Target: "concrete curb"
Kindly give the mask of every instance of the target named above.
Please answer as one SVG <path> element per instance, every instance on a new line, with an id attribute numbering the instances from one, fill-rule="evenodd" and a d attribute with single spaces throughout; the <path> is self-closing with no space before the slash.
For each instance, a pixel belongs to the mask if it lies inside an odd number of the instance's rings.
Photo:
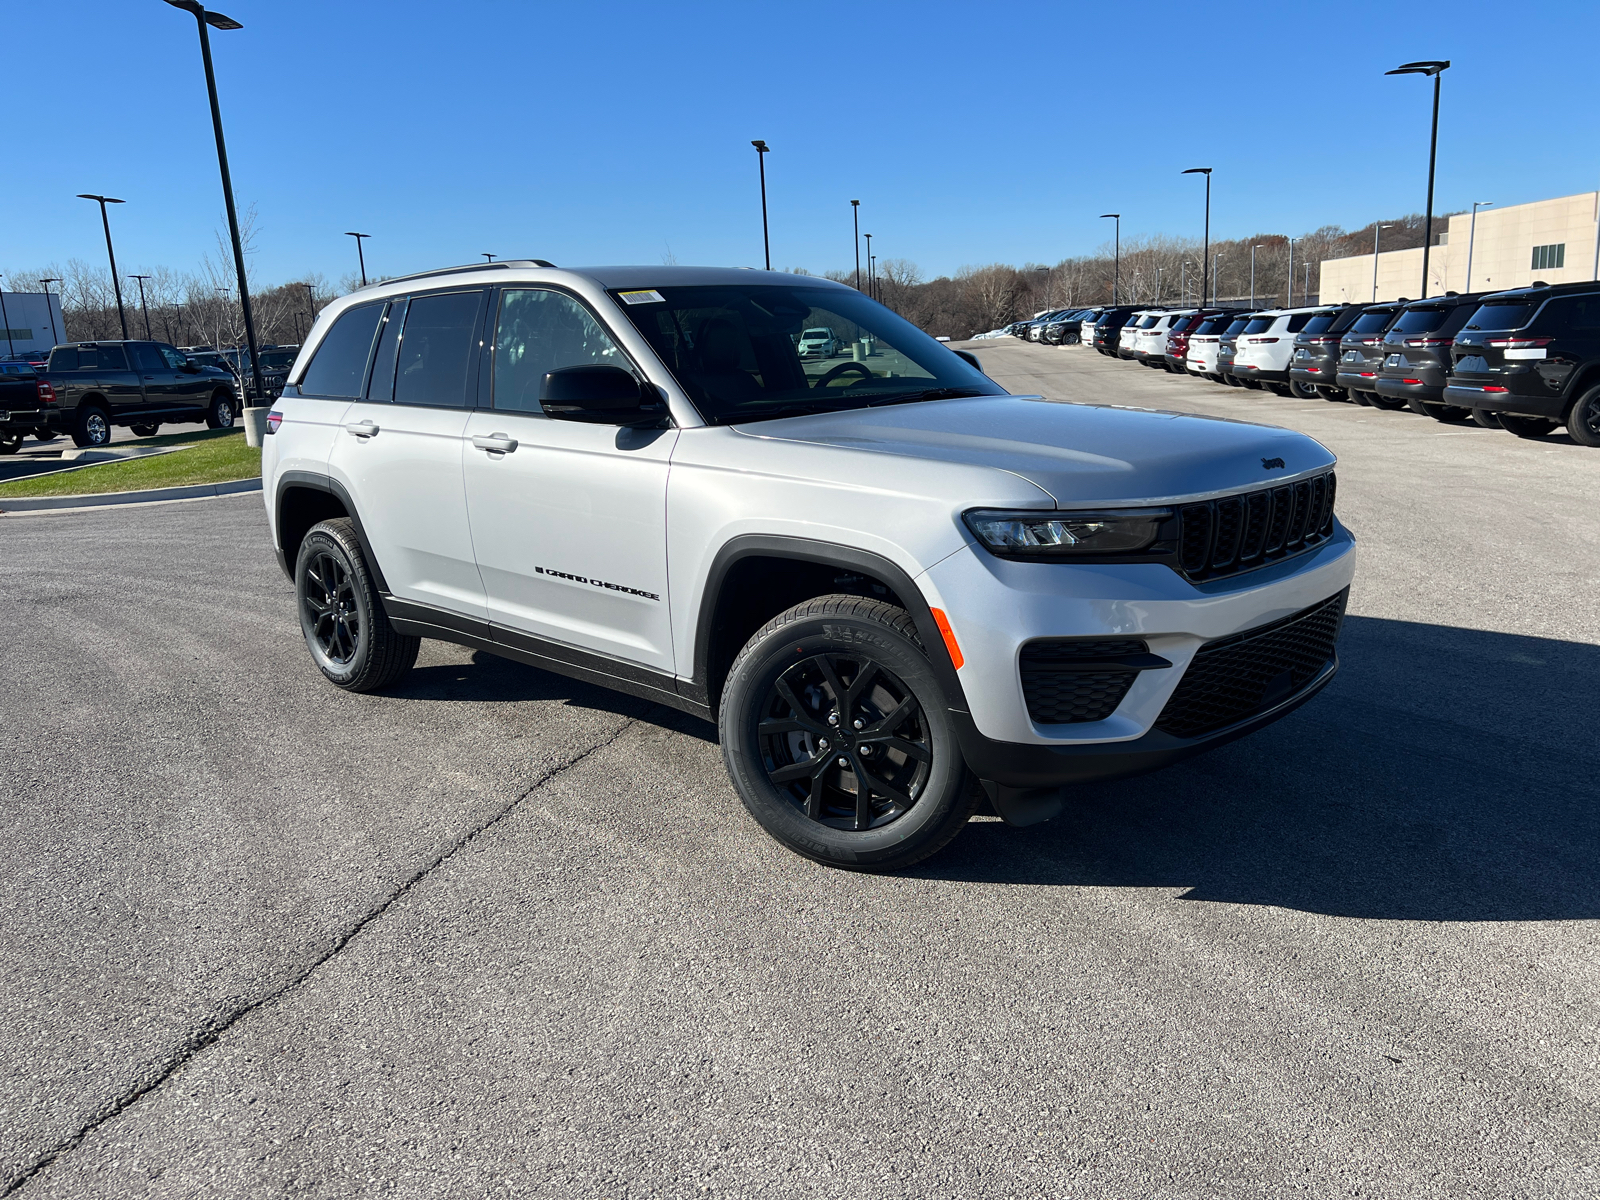
<path id="1" fill-rule="evenodd" d="M 226 482 L 136 491 L 73 496 L 0 499 L 0 513 L 89 508 L 117 505 L 216 497 L 258 491 L 263 487 L 261 477 Z"/>

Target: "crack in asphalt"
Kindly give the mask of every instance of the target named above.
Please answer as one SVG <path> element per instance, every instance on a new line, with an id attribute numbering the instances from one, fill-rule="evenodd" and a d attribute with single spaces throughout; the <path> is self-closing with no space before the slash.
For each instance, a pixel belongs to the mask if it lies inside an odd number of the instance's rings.
<path id="1" fill-rule="evenodd" d="M 380 917 L 413 888 L 485 832 L 499 823 L 547 783 L 612 744 L 649 714 L 631 717 L 609 736 L 551 767 L 494 815 L 469 829 L 387 895 L 382 902 L 356 919 L 336 937 L 330 948 L 307 964 L 284 983 L 256 999 L 239 1003 L 213 1016 L 178 1045 L 152 1077 L 136 1085 L 103 1106 L 77 1130 L 4 1184 L 0 1197 L 13 1196 L 49 1166 L 81 1145 L 87 1137 L 162 1085 L 223 1035 L 242 1018 L 296 989 L 343 950 L 363 929 Z"/>

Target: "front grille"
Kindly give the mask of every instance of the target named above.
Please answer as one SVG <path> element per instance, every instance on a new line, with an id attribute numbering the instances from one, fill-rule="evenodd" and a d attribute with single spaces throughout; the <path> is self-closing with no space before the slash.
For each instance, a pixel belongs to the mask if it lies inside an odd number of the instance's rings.
<path id="1" fill-rule="evenodd" d="M 1293 483 L 1179 508 L 1179 561 L 1184 574 L 1193 581 L 1234 575 L 1313 548 L 1332 535 L 1336 483 L 1333 471 Z"/>
<path id="2" fill-rule="evenodd" d="M 1147 654 L 1148 647 L 1142 640 L 1079 641 L 1042 640 L 1028 643 L 1021 650 L 1020 670 L 1024 696 L 1031 720 L 1041 724 L 1081 723 L 1104 720 L 1114 712 L 1137 677 L 1138 670 L 1129 668 L 1105 669 L 1108 660 Z"/>
<path id="3" fill-rule="evenodd" d="M 1228 726 L 1288 699 L 1318 675 L 1333 657 L 1348 590 L 1270 626 L 1205 644 L 1200 648 L 1156 723 L 1156 729 L 1180 737 L 1193 737 Z"/>

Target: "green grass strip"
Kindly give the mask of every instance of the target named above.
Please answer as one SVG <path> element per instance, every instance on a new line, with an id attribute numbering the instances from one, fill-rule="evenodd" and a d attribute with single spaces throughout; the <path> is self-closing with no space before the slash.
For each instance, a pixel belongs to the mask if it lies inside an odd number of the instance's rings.
<path id="1" fill-rule="evenodd" d="M 149 445 L 199 443 L 175 453 L 94 465 L 57 474 L 13 480 L 0 485 L 0 498 L 93 495 L 224 482 L 258 477 L 261 473 L 260 450 L 247 446 L 243 431 L 207 431 L 145 439 L 138 443 L 118 443 L 119 447 L 132 444 Z"/>

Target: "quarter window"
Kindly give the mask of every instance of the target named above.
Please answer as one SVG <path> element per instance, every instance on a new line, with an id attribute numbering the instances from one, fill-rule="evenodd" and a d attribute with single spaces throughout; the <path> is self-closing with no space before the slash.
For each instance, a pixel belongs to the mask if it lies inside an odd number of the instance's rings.
<path id="1" fill-rule="evenodd" d="M 1562 268 L 1564 264 L 1565 243 L 1533 246 L 1531 270 L 1537 271 Z"/>
<path id="2" fill-rule="evenodd" d="M 467 374 L 472 359 L 473 339 L 478 320 L 481 291 L 414 297 L 409 302 L 397 356 L 398 361 L 393 400 L 400 404 L 459 407 L 467 407 Z"/>
<path id="3" fill-rule="evenodd" d="M 494 404 L 495 409 L 541 413 L 539 394 L 544 375 L 552 370 L 581 365 L 613 365 L 630 370 L 629 361 L 586 308 L 564 293 L 541 289 L 519 289 L 502 292 L 494 346 Z"/>
<path id="4" fill-rule="evenodd" d="M 340 316 L 319 345 L 314 357 L 302 378 L 301 389 L 303 393 L 328 397 L 357 397 L 361 395 L 374 334 L 384 306 L 381 302 L 351 309 Z"/>

